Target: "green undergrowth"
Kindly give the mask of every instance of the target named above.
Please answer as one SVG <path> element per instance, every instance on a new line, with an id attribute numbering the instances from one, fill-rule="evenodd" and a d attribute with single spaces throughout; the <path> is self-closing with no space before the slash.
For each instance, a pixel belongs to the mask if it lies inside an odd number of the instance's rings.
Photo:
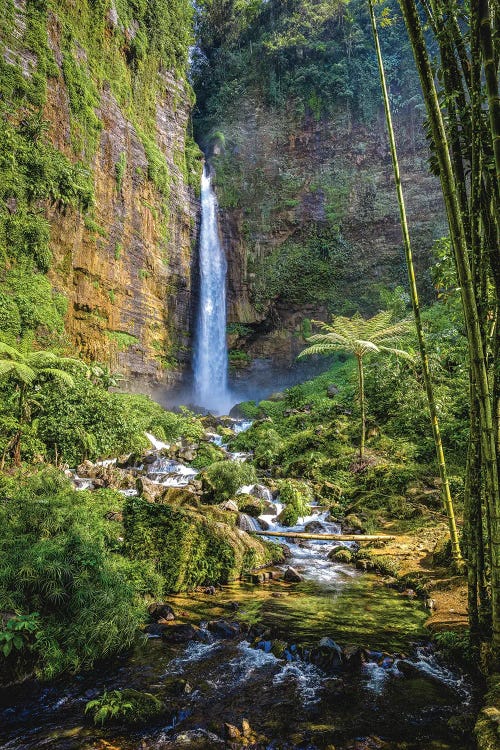
<path id="1" fill-rule="evenodd" d="M 23 428 L 22 457 L 24 461 L 46 460 L 63 462 L 75 467 L 85 459 L 95 460 L 143 451 L 150 446 L 144 432 L 150 432 L 163 441 L 176 439 L 181 435 L 192 442 L 200 439 L 204 433 L 201 421 L 187 410 L 177 414 L 166 411 L 147 396 L 111 392 L 93 379 L 76 372 L 73 377 L 74 385 L 70 387 L 42 378 L 35 393 L 29 395 L 31 421 Z M 10 441 L 18 428 L 17 392 L 13 382 L 2 380 L 0 384 L 1 401 L 0 406 L 0 454 L 7 450 Z"/>
<path id="2" fill-rule="evenodd" d="M 136 629 L 143 615 L 143 598 L 145 594 L 158 595 L 161 580 L 148 562 L 127 560 L 121 553 L 121 525 L 105 520 L 106 512 L 120 508 L 123 498 L 112 491 L 76 492 L 59 471 L 47 469 L 32 475 L 20 475 L 0 481 L 0 608 L 2 612 L 1 630 L 5 633 L 15 618 L 27 618 L 32 627 L 24 630 L 23 637 L 8 654 L 0 653 L 2 680 L 7 681 L 33 673 L 48 679 L 63 671 L 74 672 L 91 667 L 96 660 L 112 655 L 129 647 L 136 637 Z"/>
<path id="3" fill-rule="evenodd" d="M 235 527 L 236 517 L 234 513 L 226 512 L 211 506 L 200 506 L 192 499 L 193 505 L 153 504 L 137 498 L 130 498 L 126 503 L 124 515 L 126 553 L 133 559 L 145 559 L 155 561 L 157 568 L 163 579 L 166 591 L 179 592 L 201 586 L 228 582 L 239 578 L 251 569 L 267 564 L 281 557 L 281 550 L 275 545 L 263 543 L 239 532 Z"/>

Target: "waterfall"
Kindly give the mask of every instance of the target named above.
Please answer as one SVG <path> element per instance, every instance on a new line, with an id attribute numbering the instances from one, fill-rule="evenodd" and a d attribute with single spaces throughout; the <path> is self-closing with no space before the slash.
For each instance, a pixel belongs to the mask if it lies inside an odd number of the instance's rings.
<path id="1" fill-rule="evenodd" d="M 227 266 L 225 256 L 220 242 L 217 217 L 217 202 L 208 170 L 204 170 L 201 179 L 201 227 L 199 257 L 199 271 L 200 279 L 198 316 L 196 330 L 194 361 L 194 387 L 196 404 L 219 413 L 227 411 L 230 406 L 227 384 L 228 361 L 226 337 L 226 276 Z"/>

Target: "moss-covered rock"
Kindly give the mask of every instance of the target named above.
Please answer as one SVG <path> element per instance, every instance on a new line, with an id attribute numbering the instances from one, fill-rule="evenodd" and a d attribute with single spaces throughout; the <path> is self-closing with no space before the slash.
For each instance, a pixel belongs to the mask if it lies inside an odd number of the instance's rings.
<path id="1" fill-rule="evenodd" d="M 328 558 L 333 562 L 345 563 L 349 563 L 353 561 L 353 555 L 351 551 L 344 547 L 340 546 L 335 548 L 328 554 Z"/>
<path id="2" fill-rule="evenodd" d="M 257 540 L 236 528 L 236 515 L 211 506 L 156 504 L 149 503 L 139 498 L 129 498 L 124 509 L 125 548 L 130 557 L 137 559 L 147 559 L 154 560 L 165 581 L 165 591 L 177 592 L 191 589 L 199 585 L 203 586 L 237 579 L 245 572 L 281 559 L 283 551 L 277 546 Z"/>
<path id="3" fill-rule="evenodd" d="M 235 499 L 237 503 L 239 511 L 253 517 L 258 517 L 265 511 L 265 502 L 261 499 L 245 493 L 236 496 Z"/>

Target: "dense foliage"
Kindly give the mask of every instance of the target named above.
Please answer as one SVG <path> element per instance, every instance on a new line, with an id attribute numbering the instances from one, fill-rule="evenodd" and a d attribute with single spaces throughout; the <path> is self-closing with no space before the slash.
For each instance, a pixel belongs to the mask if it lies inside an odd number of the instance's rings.
<path id="1" fill-rule="evenodd" d="M 259 91 L 265 103 L 280 108 L 292 103 L 299 115 L 307 114 L 318 119 L 346 105 L 361 119 L 370 120 L 380 109 L 380 98 L 370 25 L 366 5 L 356 0 L 348 4 L 323 0 L 295 0 L 262 2 L 258 0 L 230 1 L 204 0 L 198 4 L 198 31 L 199 47 L 195 61 L 195 85 L 201 134 L 208 135 L 239 103 L 240 98 L 250 91 Z M 393 104 L 399 109 L 416 105 L 411 99 L 416 89 L 415 68 L 410 64 L 411 54 L 402 23 L 390 27 L 383 41 L 390 79 L 393 84 Z"/>
<path id="2" fill-rule="evenodd" d="M 134 638 L 142 614 L 141 597 L 148 592 L 156 594 L 160 581 L 148 564 L 128 562 L 120 553 L 120 526 L 104 520 L 105 513 L 120 507 L 120 496 L 108 490 L 94 493 L 77 492 L 59 472 L 47 470 L 31 476 L 16 475 L 12 480 L 2 480 L 0 492 L 0 608 L 3 613 L 12 613 L 6 624 L 7 632 L 11 623 L 17 624 L 22 640 L 10 651 L 3 650 L 2 669 L 15 678 L 33 671 L 48 678 L 64 670 L 75 671 L 92 666 L 95 660 L 127 648 Z M 32 625 L 29 629 L 19 627 L 26 620 Z"/>

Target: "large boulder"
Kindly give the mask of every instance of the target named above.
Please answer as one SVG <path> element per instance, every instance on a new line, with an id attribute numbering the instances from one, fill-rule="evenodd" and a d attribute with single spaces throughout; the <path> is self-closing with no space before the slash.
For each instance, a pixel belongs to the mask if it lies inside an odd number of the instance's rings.
<path id="1" fill-rule="evenodd" d="M 303 579 L 301 575 L 297 572 L 295 568 L 291 567 L 288 567 L 284 574 L 284 580 L 289 583 L 300 583 Z"/>
<path id="2" fill-rule="evenodd" d="M 236 528 L 237 515 L 213 506 L 200 506 L 185 504 L 151 503 L 142 498 L 128 498 L 124 508 L 124 545 L 126 552 L 132 559 L 152 559 L 165 579 L 166 591 L 177 592 L 192 589 L 198 586 L 208 586 L 237 579 L 250 570 L 283 560 L 283 553 L 279 546 L 255 538 Z"/>
<path id="3" fill-rule="evenodd" d="M 239 511 L 250 516 L 257 518 L 264 512 L 265 506 L 264 501 L 248 494 L 239 494 L 235 499 L 238 504 Z"/>

